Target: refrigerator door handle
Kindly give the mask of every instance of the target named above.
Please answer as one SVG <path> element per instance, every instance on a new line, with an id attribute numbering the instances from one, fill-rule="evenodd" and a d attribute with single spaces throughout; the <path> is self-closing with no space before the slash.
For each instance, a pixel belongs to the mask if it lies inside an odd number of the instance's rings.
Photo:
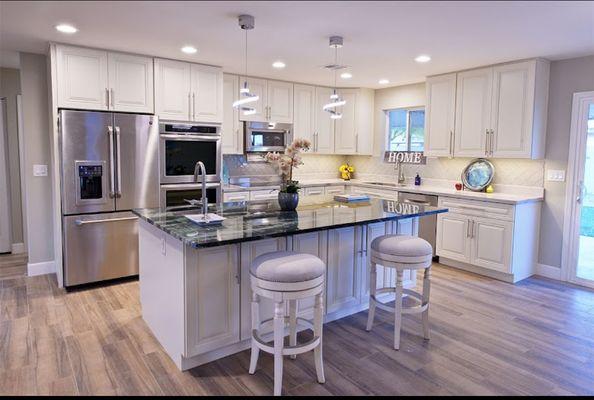
<path id="1" fill-rule="evenodd" d="M 116 126 L 115 128 L 116 138 L 116 147 L 117 161 L 116 159 L 117 165 L 117 186 L 116 197 L 120 198 L 122 196 L 121 187 L 120 188 L 121 182 L 121 150 L 120 127 Z"/>
<path id="2" fill-rule="evenodd" d="M 110 190 L 109 194 L 110 198 L 115 198 L 115 179 L 114 156 L 114 148 L 113 127 L 111 126 L 108 127 L 109 143 L 109 158 L 110 166 L 109 164 L 110 172 Z"/>

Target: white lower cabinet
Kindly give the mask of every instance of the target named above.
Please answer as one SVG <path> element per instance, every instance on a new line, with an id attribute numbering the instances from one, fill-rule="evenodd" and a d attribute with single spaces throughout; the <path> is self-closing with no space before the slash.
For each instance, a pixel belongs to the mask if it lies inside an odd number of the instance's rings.
<path id="1" fill-rule="evenodd" d="M 493 220 L 495 219 L 483 219 L 473 218 L 472 233 L 473 240 L 472 255 L 472 263 L 479 266 L 503 272 L 511 272 L 510 257 L 511 259 L 511 248 L 513 240 L 512 222 Z"/>
<path id="2" fill-rule="evenodd" d="M 361 235 L 362 226 L 348 227 L 330 230 L 328 236 L 327 284 L 326 305 L 328 314 L 342 309 L 356 306 L 359 302 L 361 297 L 360 288 L 361 275 L 358 267 L 357 258 L 361 249 L 360 242 L 356 240 L 358 235 Z"/>
<path id="3" fill-rule="evenodd" d="M 450 213 L 438 215 L 438 223 L 436 243 L 438 255 L 460 261 L 466 262 L 470 262 L 470 253 L 471 245 L 469 229 L 471 224 L 470 220 L 467 216 Z"/>

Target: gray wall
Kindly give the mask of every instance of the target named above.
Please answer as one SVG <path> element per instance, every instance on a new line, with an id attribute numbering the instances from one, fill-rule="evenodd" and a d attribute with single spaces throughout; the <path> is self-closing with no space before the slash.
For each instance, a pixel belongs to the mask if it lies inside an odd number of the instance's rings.
<path id="1" fill-rule="evenodd" d="M 5 97 L 7 100 L 7 120 L 9 172 L 9 181 L 11 204 L 10 215 L 11 215 L 12 243 L 23 243 L 23 222 L 21 205 L 20 169 L 19 152 L 17 110 L 17 95 L 21 94 L 20 85 L 20 75 L 18 69 L 8 68 L 0 68 L 0 97 Z"/>
<path id="2" fill-rule="evenodd" d="M 578 58 L 551 62 L 547 133 L 545 163 L 545 169 L 567 169 L 570 134 L 572 98 L 575 92 L 590 91 L 594 90 L 594 56 Z M 541 227 L 539 259 L 539 263 L 556 267 L 561 267 L 565 196 L 566 182 L 545 182 L 545 203 L 543 207 Z"/>
<path id="3" fill-rule="evenodd" d="M 26 220 L 28 235 L 28 241 L 29 263 L 50 262 L 54 260 L 53 237 L 52 177 L 52 171 L 50 167 L 50 140 L 48 94 L 46 59 L 45 55 L 25 53 L 20 53 L 21 70 L 21 81 L 23 120 L 23 133 L 24 139 L 22 144 L 24 152 L 25 164 L 20 170 L 25 174 L 25 188 Z M 33 177 L 33 164 L 48 164 L 48 177 Z"/>

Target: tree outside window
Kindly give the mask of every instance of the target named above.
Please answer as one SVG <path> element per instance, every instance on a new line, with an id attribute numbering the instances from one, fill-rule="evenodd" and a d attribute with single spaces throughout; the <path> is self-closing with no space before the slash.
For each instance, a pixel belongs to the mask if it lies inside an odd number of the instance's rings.
<path id="1" fill-rule="evenodd" d="M 424 124 L 425 112 L 424 108 L 403 108 L 403 109 L 386 110 L 388 131 L 387 134 L 387 147 L 388 151 L 418 151 L 422 152 L 424 149 Z"/>

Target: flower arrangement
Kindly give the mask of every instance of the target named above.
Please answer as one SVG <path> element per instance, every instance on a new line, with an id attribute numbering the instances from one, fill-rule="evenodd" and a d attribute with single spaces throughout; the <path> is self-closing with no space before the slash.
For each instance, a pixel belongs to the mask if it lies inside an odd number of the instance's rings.
<path id="1" fill-rule="evenodd" d="M 352 176 L 351 175 L 355 170 L 353 166 L 348 164 L 344 164 L 339 167 L 339 171 L 341 174 L 341 178 L 344 180 L 350 180 Z"/>
<path id="2" fill-rule="evenodd" d="M 298 166 L 303 164 L 301 152 L 310 150 L 311 143 L 308 139 L 296 138 L 286 150 L 284 154 L 274 153 L 269 152 L 264 157 L 267 162 L 276 164 L 277 165 L 283 181 L 281 188 L 281 193 L 298 193 L 299 186 L 298 185 L 299 182 L 293 180 L 293 168 L 298 168 Z"/>

